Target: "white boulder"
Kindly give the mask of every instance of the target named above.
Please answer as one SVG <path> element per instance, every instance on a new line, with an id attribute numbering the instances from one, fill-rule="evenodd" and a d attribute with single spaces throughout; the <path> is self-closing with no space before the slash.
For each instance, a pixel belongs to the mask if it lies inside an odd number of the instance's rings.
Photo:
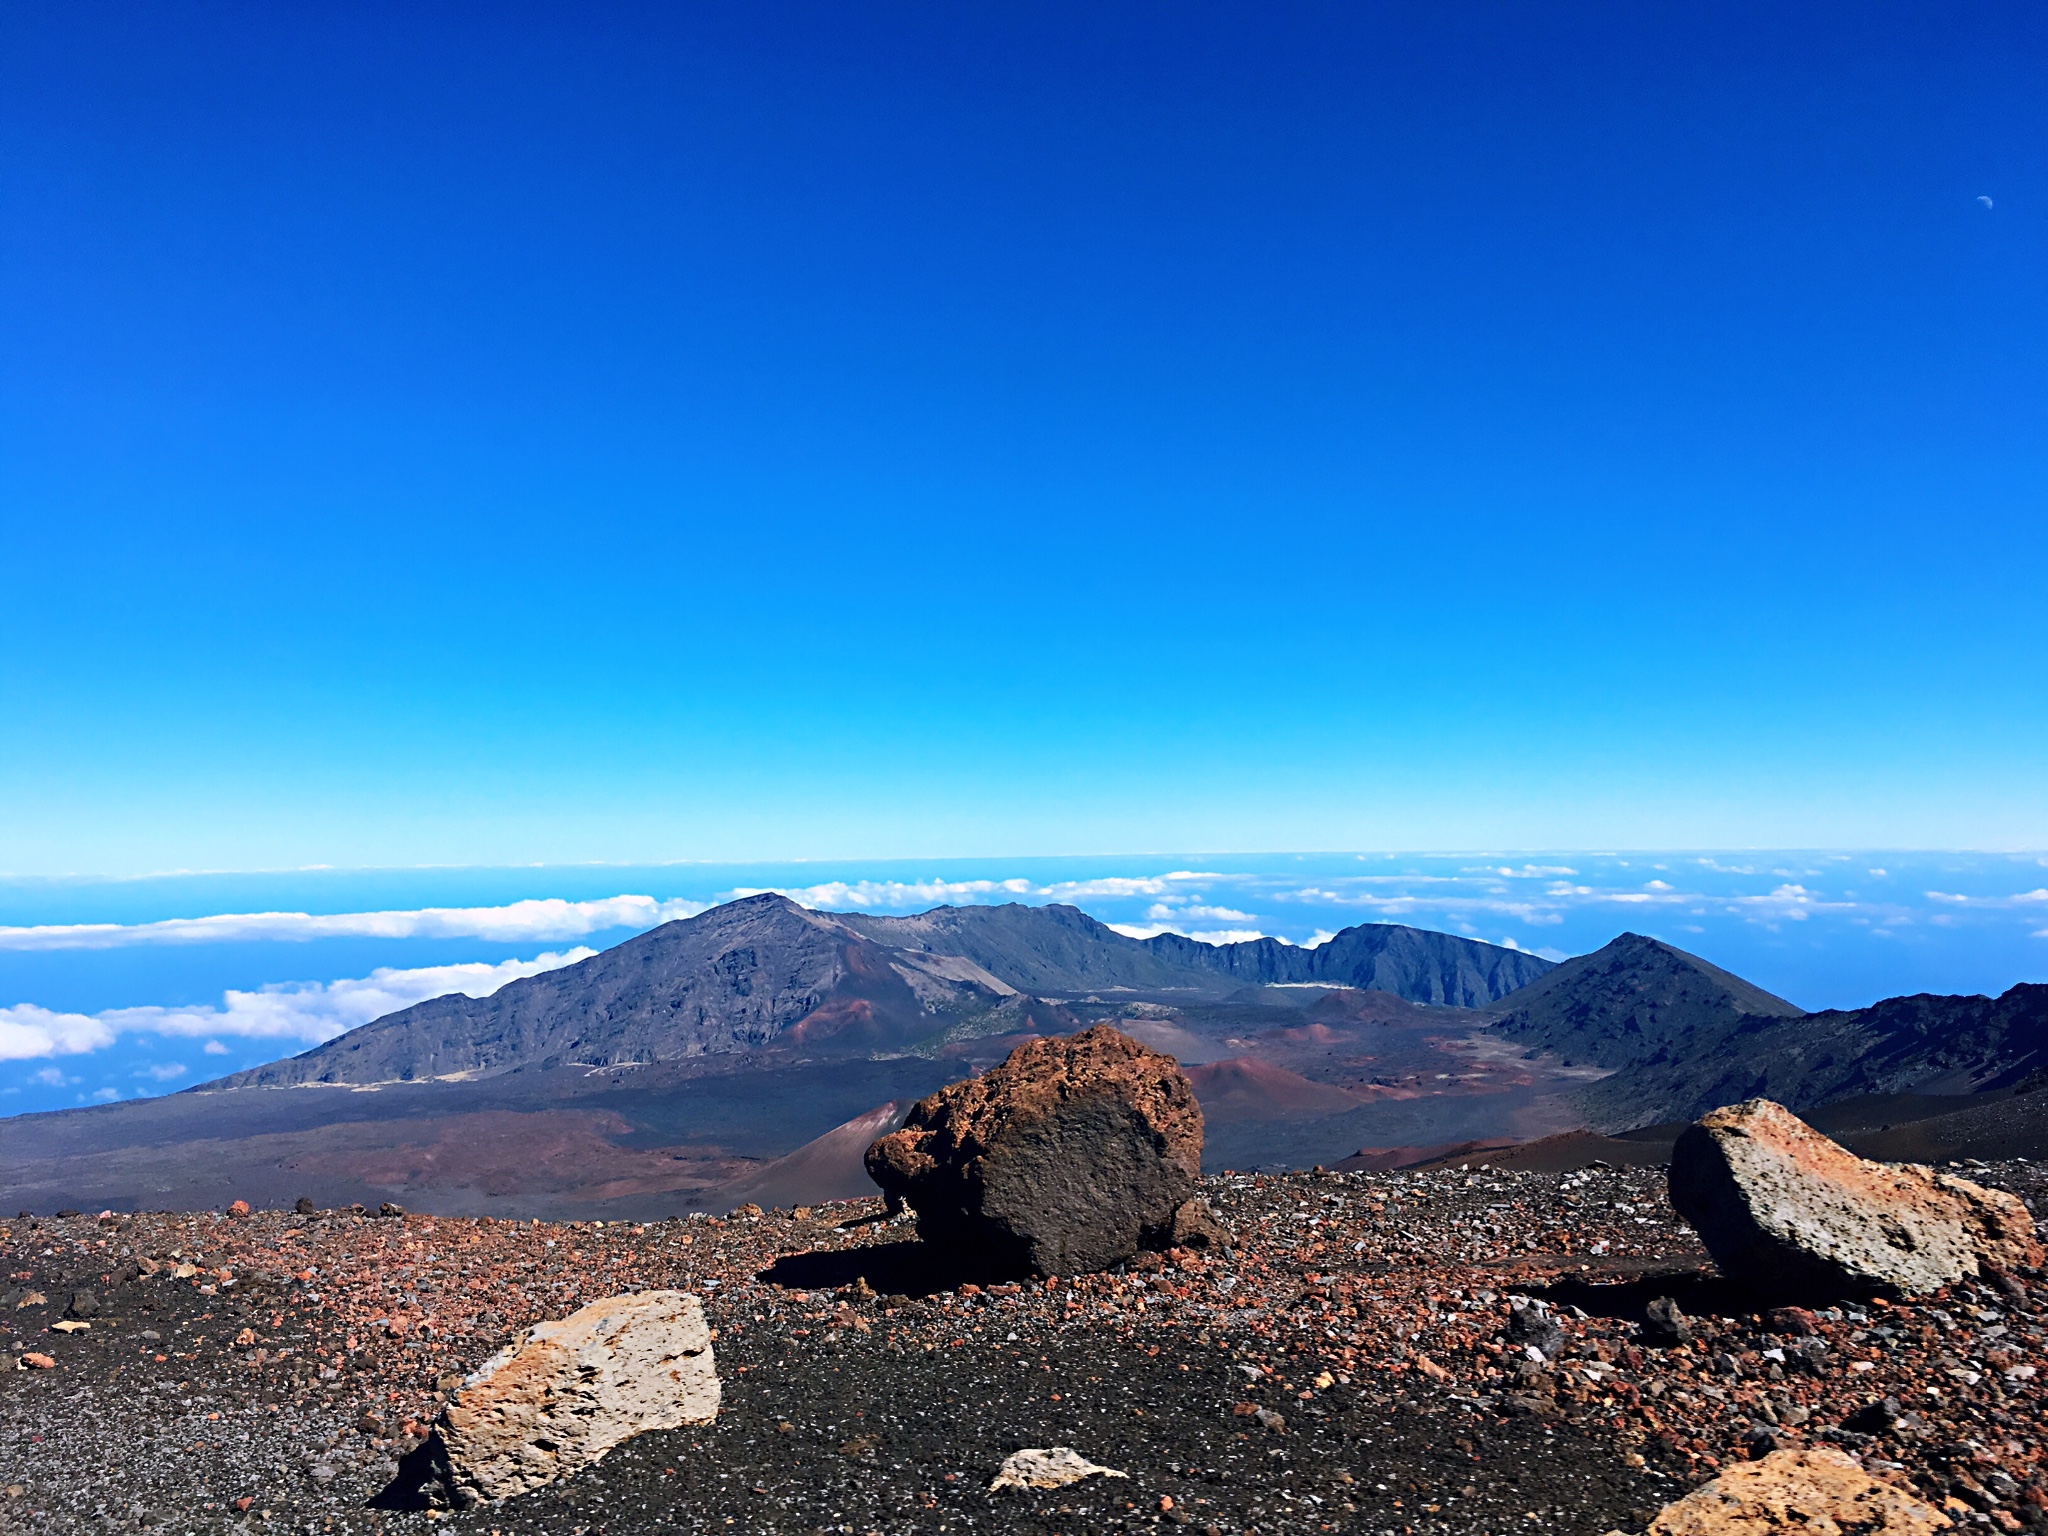
<path id="1" fill-rule="evenodd" d="M 458 1506 L 515 1496 L 551 1482 L 600 1459 L 616 1445 L 643 1432 L 711 1421 L 718 1411 L 721 1389 L 703 1309 L 697 1296 L 671 1289 L 614 1296 L 586 1305 L 568 1318 L 531 1327 L 465 1381 L 436 1424 L 445 1497 Z"/>

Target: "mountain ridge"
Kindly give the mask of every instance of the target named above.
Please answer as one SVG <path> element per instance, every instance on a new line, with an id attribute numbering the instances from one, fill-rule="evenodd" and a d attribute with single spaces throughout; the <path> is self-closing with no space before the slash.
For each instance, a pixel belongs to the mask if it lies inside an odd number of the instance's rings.
<path id="1" fill-rule="evenodd" d="M 1566 961 L 1498 1005 L 1495 1027 L 1528 1050 L 1553 1053 L 1568 1065 L 1592 1063 L 1610 1072 L 1575 1095 L 1593 1129 L 1610 1132 L 1689 1120 L 1718 1106 L 1766 1096 L 1800 1112 L 1861 1094 L 1966 1093 L 2009 1086 L 2048 1061 L 2048 985 L 2019 983 L 1999 996 L 1921 994 L 1880 1000 L 1863 1008 L 1809 1013 L 1710 963 L 1656 939 L 1627 932 L 1597 951 Z"/>
<path id="2" fill-rule="evenodd" d="M 816 912 L 776 893 L 763 892 L 651 930 L 581 962 L 510 983 L 484 999 L 454 993 L 387 1015 L 300 1055 L 203 1084 L 191 1092 L 323 1083 L 356 1084 L 492 1075 L 524 1066 L 608 1067 L 750 1052 L 768 1057 L 897 1054 L 928 1049 L 959 1034 L 1007 1034 L 1064 1019 L 1058 1002 L 1103 991 L 1213 999 L 1278 978 L 1337 986 L 1371 986 L 1428 1004 L 1466 998 L 1491 1002 L 1551 969 L 1542 958 L 1475 940 L 1394 925 L 1359 925 L 1314 950 L 1293 950 L 1270 939 L 1220 947 L 1171 935 L 1135 940 L 1069 906 L 940 907 L 908 918 Z"/>

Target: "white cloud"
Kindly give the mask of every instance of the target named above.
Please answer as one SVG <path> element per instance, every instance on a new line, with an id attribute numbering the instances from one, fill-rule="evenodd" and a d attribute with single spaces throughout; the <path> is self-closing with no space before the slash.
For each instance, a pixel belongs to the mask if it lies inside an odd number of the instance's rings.
<path id="1" fill-rule="evenodd" d="M 510 981 L 589 958 L 596 951 L 582 948 L 496 964 L 468 963 L 405 970 L 379 969 L 366 978 L 320 983 L 285 983 L 253 991 L 227 991 L 219 1007 L 136 1007 L 108 1010 L 94 1015 L 58 1014 L 28 1004 L 0 1010 L 0 1060 L 82 1053 L 109 1045 L 120 1033 L 149 1033 L 180 1037 L 230 1036 L 321 1043 L 374 1019 L 425 1000 L 458 992 L 475 997 L 488 996 Z"/>
<path id="2" fill-rule="evenodd" d="M 137 945 L 182 945 L 219 942 L 302 941 L 342 937 L 388 938 L 477 938 L 499 942 L 542 942 L 578 938 L 597 932 L 627 928 L 643 930 L 704 911 L 707 904 L 683 899 L 660 901 L 645 895 L 621 895 L 599 900 L 574 902 L 558 899 L 527 900 L 496 907 L 440 908 L 316 915 L 291 912 L 227 914 L 135 924 L 88 924 L 0 927 L 0 950 L 28 951 L 118 948 Z"/>
<path id="3" fill-rule="evenodd" d="M 2048 888 L 2040 888 L 2032 891 L 2003 896 L 1974 896 L 1929 890 L 1926 894 L 1927 899 L 1949 905 L 2001 909 L 2033 906 L 2048 904 Z"/>
<path id="4" fill-rule="evenodd" d="M 1262 931 L 1255 929 L 1235 929 L 1204 931 L 1190 931 L 1164 923 L 1138 924 L 1107 924 L 1114 931 L 1135 939 L 1147 940 L 1169 932 L 1207 944 L 1220 945 L 1253 941 L 1267 937 Z"/>
<path id="5" fill-rule="evenodd" d="M 773 892 L 816 910 L 871 910 L 877 908 L 900 909 L 972 902 L 977 898 L 998 899 L 1042 893 L 1025 879 L 1000 880 L 895 882 L 891 881 L 828 882 L 806 887 L 737 888 L 727 894 L 729 900 Z"/>
<path id="6" fill-rule="evenodd" d="M 165 1063 L 138 1069 L 134 1074 L 137 1078 L 146 1077 L 159 1082 L 171 1081 L 186 1074 L 187 1068 L 183 1063 Z"/>
<path id="7" fill-rule="evenodd" d="M 204 1053 L 210 1055 L 224 1055 L 229 1054 L 229 1048 L 220 1041 L 210 1039 L 205 1044 L 203 1048 Z"/>
<path id="8" fill-rule="evenodd" d="M 57 1087 L 74 1086 L 83 1079 L 73 1076 L 67 1077 L 60 1069 L 53 1067 L 43 1069 L 32 1074 L 32 1080 L 46 1086 Z"/>
<path id="9" fill-rule="evenodd" d="M 1214 872 L 1174 871 L 1160 876 L 1138 878 L 1112 877 L 1081 881 L 1059 882 L 1040 888 L 1037 893 L 1061 901 L 1108 897 L 1161 896 L 1180 886 L 1201 882 L 1212 882 L 1226 877 Z"/>
<path id="10" fill-rule="evenodd" d="M 107 1086 L 95 1090 L 89 1097 L 94 1101 L 104 1103 L 118 1099 L 121 1095 L 121 1091 L 118 1087 Z"/>
<path id="11" fill-rule="evenodd" d="M 0 1060 L 20 1060 L 86 1053 L 112 1044 L 117 1031 L 98 1020 L 79 1014 L 57 1013 L 28 1003 L 0 1009 Z"/>
<path id="12" fill-rule="evenodd" d="M 1182 906 L 1167 902 L 1153 904 L 1147 913 L 1148 918 L 1158 921 L 1166 920 L 1235 923 L 1249 923 L 1257 921 L 1256 915 L 1223 907 L 1196 905 Z"/>
<path id="13" fill-rule="evenodd" d="M 737 888 L 726 894 L 729 900 L 772 891 L 819 911 L 928 908 L 937 905 L 982 904 L 1029 897 L 1058 901 L 1167 895 L 1187 885 L 1225 878 L 1212 872 L 1177 871 L 1150 877 L 1112 877 L 1038 885 L 1027 879 L 827 882 L 804 887 Z"/>

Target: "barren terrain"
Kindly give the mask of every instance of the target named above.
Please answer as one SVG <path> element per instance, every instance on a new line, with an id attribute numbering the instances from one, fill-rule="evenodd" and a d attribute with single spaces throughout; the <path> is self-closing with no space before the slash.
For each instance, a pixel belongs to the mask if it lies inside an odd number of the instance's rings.
<path id="1" fill-rule="evenodd" d="M 423 1530 L 400 1470 L 448 1389 L 524 1323 L 626 1288 L 675 1285 L 705 1294 L 726 1392 L 715 1426 L 642 1437 L 558 1488 L 439 1521 L 456 1531 L 1091 1532 L 1104 1530 L 1470 1532 L 1638 1530 L 1657 1506 L 1753 1448 L 1830 1441 L 1989 1529 L 2042 1525 L 2042 1293 L 2031 1276 L 1902 1305 L 1835 1305 L 1778 1315 L 1719 1281 L 1665 1203 L 1659 1171 L 1594 1168 L 1568 1175 L 1455 1168 L 1423 1173 L 1210 1177 L 1205 1190 L 1239 1242 L 1227 1255 L 1141 1260 L 1115 1273 L 1046 1282 L 950 1272 L 873 1202 L 648 1224 L 557 1224 L 326 1212 L 40 1218 L 0 1226 L 11 1356 L 34 1352 L 53 1366 L 0 1373 L 0 1475 L 10 1529 Z M 986 1484 L 1011 1450 L 1057 1444 L 1130 1474 L 1038 1495 L 990 1495 Z M 1538 1363 L 1505 1334 L 1511 1295 L 1546 1298 L 1563 1332 L 1552 1360 Z M 1658 1294 L 1675 1297 L 1699 1330 L 1683 1347 L 1645 1333 L 1643 1306 Z M 1973 1170 L 2038 1202 L 2048 1189 L 2037 1164 Z M 54 1331 L 67 1307 L 91 1313 L 89 1329 Z"/>

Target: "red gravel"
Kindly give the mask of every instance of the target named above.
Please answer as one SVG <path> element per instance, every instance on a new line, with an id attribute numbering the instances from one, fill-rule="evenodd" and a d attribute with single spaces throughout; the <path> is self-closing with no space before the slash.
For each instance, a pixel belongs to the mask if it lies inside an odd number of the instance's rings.
<path id="1" fill-rule="evenodd" d="M 728 1399 L 716 1426 L 643 1437 L 558 1489 L 439 1522 L 462 1531 L 672 1530 L 853 1531 L 1192 1529 L 1399 1532 L 1640 1529 L 1654 1507 L 1752 1448 L 1830 1441 L 1989 1529 L 2048 1528 L 2048 1476 L 2042 1466 L 2044 1290 L 2029 1277 L 1906 1303 L 1767 1315 L 1718 1279 L 1665 1203 L 1659 1172 L 1598 1170 L 1564 1175 L 1492 1171 L 1211 1178 L 1204 1188 L 1240 1247 L 1051 1284 L 944 1274 L 875 1200 L 792 1213 L 635 1226 L 328 1214 L 149 1215 L 0 1222 L 0 1366 L 34 1350 L 56 1365 L 0 1373 L 0 1526 L 356 1530 L 425 1528 L 423 1514 L 367 1509 L 455 1382 L 521 1325 L 623 1289 L 677 1285 L 706 1295 Z M 1038 1495 L 987 1495 L 996 1465 L 1020 1445 L 1064 1444 L 1132 1476 Z M 1511 1296 L 1541 1298 L 1557 1325 L 1549 1360 L 1533 1361 L 1506 1332 Z M 1642 1329 L 1645 1302 L 1672 1296 L 1698 1329 L 1691 1344 L 1656 1348 Z M 2039 1202 L 2041 1167 L 2015 1163 L 1973 1173 Z M 52 1332 L 78 1289 L 80 1304 L 90 1329 Z"/>

